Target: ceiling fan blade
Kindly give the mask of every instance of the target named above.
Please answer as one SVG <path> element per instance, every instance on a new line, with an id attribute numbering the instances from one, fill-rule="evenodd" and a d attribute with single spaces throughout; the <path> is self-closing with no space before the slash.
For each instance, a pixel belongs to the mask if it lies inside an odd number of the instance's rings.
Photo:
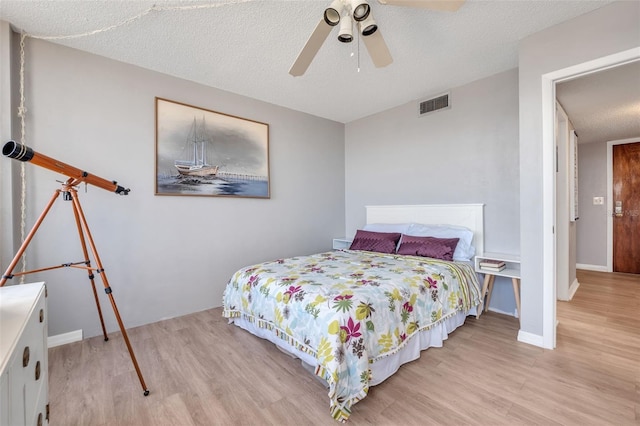
<path id="1" fill-rule="evenodd" d="M 379 28 L 374 33 L 368 36 L 363 36 L 362 38 L 372 60 L 375 66 L 379 68 L 384 67 L 392 63 L 393 61 L 389 50 Z"/>
<path id="2" fill-rule="evenodd" d="M 465 2 L 465 0 L 378 0 L 380 4 L 388 5 L 421 8 L 443 11 L 457 11 Z"/>
<path id="3" fill-rule="evenodd" d="M 304 74 L 312 61 L 328 36 L 333 27 L 327 24 L 324 19 L 321 19 L 299 54 L 289 71 L 292 76 L 300 76 Z"/>

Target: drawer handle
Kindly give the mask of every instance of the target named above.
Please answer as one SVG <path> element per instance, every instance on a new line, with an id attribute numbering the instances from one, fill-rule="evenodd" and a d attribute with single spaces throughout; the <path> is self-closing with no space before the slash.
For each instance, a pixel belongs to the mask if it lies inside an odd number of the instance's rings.
<path id="1" fill-rule="evenodd" d="M 42 426 L 43 424 L 43 418 L 42 413 L 39 413 L 38 415 L 37 422 L 37 426 Z"/>
<path id="2" fill-rule="evenodd" d="M 41 371 L 40 366 L 40 361 L 37 361 L 35 368 L 35 379 L 36 381 L 39 380 Z"/>
<path id="3" fill-rule="evenodd" d="M 44 313 L 43 309 L 40 309 L 39 314 L 39 321 L 41 324 L 44 320 Z"/>
<path id="4" fill-rule="evenodd" d="M 27 345 L 24 349 L 23 354 L 23 367 L 27 367 L 29 363 L 30 352 L 28 347 Z"/>

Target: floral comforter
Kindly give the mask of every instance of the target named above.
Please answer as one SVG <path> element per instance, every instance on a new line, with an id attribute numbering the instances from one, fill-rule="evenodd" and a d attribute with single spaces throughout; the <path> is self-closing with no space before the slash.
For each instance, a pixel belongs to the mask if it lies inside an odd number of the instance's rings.
<path id="1" fill-rule="evenodd" d="M 352 405 L 366 396 L 369 388 L 369 363 L 399 351 L 406 341 L 418 333 L 455 314 L 480 304 L 480 292 L 477 277 L 470 265 L 421 257 L 393 255 L 362 251 L 344 250 L 278 260 L 247 267 L 236 272 L 227 285 L 223 300 L 223 316 L 228 318 L 243 317 L 261 327 L 269 330 L 295 347 L 315 357 L 318 363 L 316 374 L 328 381 L 331 413 L 336 420 L 346 421 L 350 414 Z"/>

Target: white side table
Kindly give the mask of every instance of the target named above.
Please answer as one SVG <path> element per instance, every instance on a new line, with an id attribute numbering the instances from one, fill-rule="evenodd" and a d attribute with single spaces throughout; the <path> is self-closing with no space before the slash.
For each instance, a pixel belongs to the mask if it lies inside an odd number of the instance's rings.
<path id="1" fill-rule="evenodd" d="M 512 278 L 512 282 L 518 317 L 520 319 L 521 315 L 520 312 L 521 308 L 520 301 L 520 260 L 519 256 L 515 255 L 496 253 L 484 253 L 475 257 L 475 271 L 485 275 L 482 292 L 483 298 L 486 294 L 486 302 L 484 306 L 485 313 L 488 309 L 494 282 L 496 276 Z M 496 271 L 484 269 L 479 265 L 485 260 L 505 261 L 505 268 L 500 271 Z"/>
<path id="2" fill-rule="evenodd" d="M 332 240 L 334 241 L 332 246 L 334 250 L 344 249 L 348 249 L 351 245 L 353 240 L 352 239 L 344 238 L 336 238 Z"/>

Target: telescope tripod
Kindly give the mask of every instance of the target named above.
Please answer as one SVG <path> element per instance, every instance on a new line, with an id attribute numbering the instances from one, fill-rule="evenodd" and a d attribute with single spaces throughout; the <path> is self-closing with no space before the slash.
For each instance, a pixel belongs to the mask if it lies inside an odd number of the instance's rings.
<path id="1" fill-rule="evenodd" d="M 103 267 L 78 198 L 78 193 L 75 187 L 81 181 L 71 178 L 62 184 L 62 189 L 57 189 L 25 239 L 8 268 L 0 280 L 0 287 L 4 286 L 7 280 L 17 276 L 66 267 L 72 267 L 86 270 L 91 284 L 105 342 L 108 338 L 103 318 L 95 282 L 94 272 L 98 273 L 103 283 L 105 291 L 109 299 L 137 374 L 145 396 L 149 394 L 125 328 L 121 318 Z M 49 211 L 62 192 L 64 201 L 72 201 L 74 216 L 84 257 L 83 261 L 65 264 L 12 274 L 12 272 Z M 87 247 L 87 240 L 97 266 L 92 268 Z"/>

